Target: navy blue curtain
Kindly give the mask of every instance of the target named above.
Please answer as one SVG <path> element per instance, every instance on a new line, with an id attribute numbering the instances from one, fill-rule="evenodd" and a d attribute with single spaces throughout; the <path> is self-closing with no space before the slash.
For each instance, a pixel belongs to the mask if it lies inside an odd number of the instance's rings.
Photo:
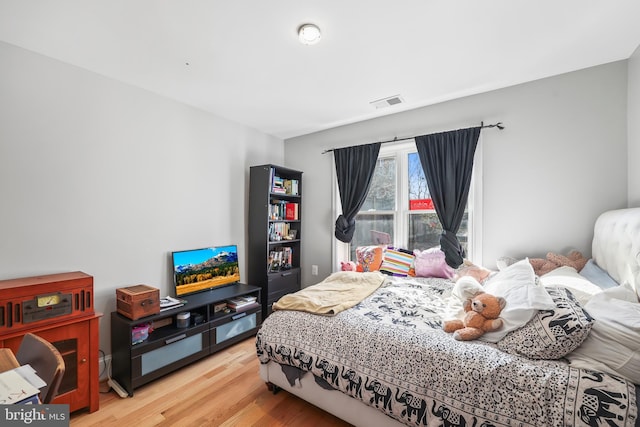
<path id="1" fill-rule="evenodd" d="M 338 240 L 348 243 L 352 240 L 355 229 L 355 217 L 366 199 L 377 161 L 381 143 L 368 144 L 337 149 L 333 149 L 338 185 L 343 213 L 337 219 L 335 225 L 335 235 Z"/>
<path id="2" fill-rule="evenodd" d="M 463 263 L 465 253 L 456 235 L 462 221 L 468 196 L 472 172 L 474 155 L 480 133 L 481 127 L 473 128 L 463 129 L 415 137 L 415 141 L 422 167 L 424 171 L 429 191 L 438 217 L 443 228 L 443 232 L 440 239 L 441 249 L 445 254 L 447 264 L 455 269 Z"/>

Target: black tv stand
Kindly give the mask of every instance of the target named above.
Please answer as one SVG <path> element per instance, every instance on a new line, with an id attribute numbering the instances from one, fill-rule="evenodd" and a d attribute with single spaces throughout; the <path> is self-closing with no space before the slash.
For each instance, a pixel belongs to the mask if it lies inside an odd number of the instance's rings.
<path id="1" fill-rule="evenodd" d="M 132 396 L 135 388 L 249 337 L 256 333 L 262 321 L 261 295 L 259 287 L 239 283 L 194 294 L 181 298 L 187 301 L 186 305 L 163 311 L 157 314 L 134 320 L 129 319 L 114 311 L 111 315 L 112 377 Z M 233 312 L 215 311 L 216 305 L 228 299 L 245 295 L 255 295 L 259 303 L 242 311 Z M 132 332 L 135 327 L 147 324 L 162 325 L 153 330 L 143 342 L 132 344 Z M 190 323 L 187 327 L 179 328 L 176 323 L 176 314 L 190 311 L 192 319 L 196 313 L 202 316 L 202 323 L 197 324 Z"/>

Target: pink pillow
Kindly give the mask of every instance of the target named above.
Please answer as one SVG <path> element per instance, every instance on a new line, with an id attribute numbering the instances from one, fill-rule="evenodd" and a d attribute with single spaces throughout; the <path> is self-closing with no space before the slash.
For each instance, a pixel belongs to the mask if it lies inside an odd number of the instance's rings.
<path id="1" fill-rule="evenodd" d="M 415 272 L 417 277 L 424 277 L 453 278 L 455 271 L 445 262 L 445 254 L 437 246 L 423 251 L 418 250 L 414 250 L 415 260 Z"/>

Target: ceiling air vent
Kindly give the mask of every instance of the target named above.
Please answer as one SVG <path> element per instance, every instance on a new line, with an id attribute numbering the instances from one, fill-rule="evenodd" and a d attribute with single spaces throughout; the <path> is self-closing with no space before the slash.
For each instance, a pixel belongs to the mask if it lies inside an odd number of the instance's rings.
<path id="1" fill-rule="evenodd" d="M 370 104 L 374 106 L 377 109 L 383 108 L 399 104 L 404 103 L 404 101 L 400 95 L 395 95 L 390 97 L 389 97 L 370 102 Z"/>

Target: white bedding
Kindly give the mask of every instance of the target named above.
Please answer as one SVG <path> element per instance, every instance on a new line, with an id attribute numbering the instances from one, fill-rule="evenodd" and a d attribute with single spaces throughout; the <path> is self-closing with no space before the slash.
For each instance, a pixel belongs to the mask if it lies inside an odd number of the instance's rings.
<path id="1" fill-rule="evenodd" d="M 622 285 L 615 288 L 608 289 L 596 295 L 586 304 L 585 308 L 596 320 L 594 325 L 588 337 L 581 346 L 567 356 L 572 366 L 589 369 L 593 369 L 615 375 L 619 375 L 635 383 L 640 385 L 640 304 L 634 291 L 626 285 Z"/>
<path id="2" fill-rule="evenodd" d="M 602 292 L 602 288 L 593 283 L 577 272 L 574 268 L 568 266 L 564 266 L 555 269 L 550 272 L 540 276 L 540 281 L 545 287 L 552 286 L 561 286 L 570 290 L 582 305 L 586 305 L 593 295 Z"/>

